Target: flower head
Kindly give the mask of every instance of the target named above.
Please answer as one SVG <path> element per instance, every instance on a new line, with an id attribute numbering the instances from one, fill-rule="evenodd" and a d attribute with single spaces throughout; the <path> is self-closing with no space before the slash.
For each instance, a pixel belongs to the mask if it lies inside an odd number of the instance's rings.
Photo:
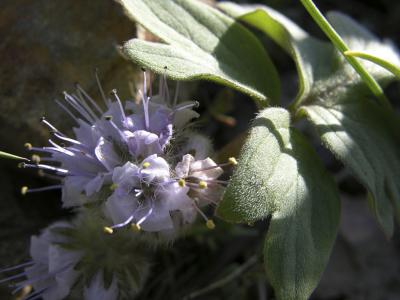
<path id="1" fill-rule="evenodd" d="M 142 105 L 127 100 L 124 107 L 115 90 L 111 92 L 112 97 L 106 97 L 99 83 L 99 86 L 106 109 L 104 110 L 78 85 L 75 94 L 64 93 L 64 102 L 56 101 L 60 106 L 75 122 L 74 137 L 68 136 L 60 131 L 46 119 L 42 117 L 41 122 L 51 130 L 53 138 L 49 139 L 50 147 L 33 147 L 30 143 L 25 144 L 27 149 L 43 155 L 34 154 L 35 159 L 30 163 L 21 163 L 20 167 L 39 169 L 60 180 L 61 184 L 38 189 L 40 191 L 61 188 L 63 205 L 66 207 L 82 205 L 90 197 L 101 190 L 104 185 L 110 184 L 114 168 L 121 166 L 127 161 L 134 161 L 152 154 L 162 154 L 168 144 L 173 134 L 173 127 L 175 122 L 182 126 L 192 118 L 198 116 L 191 109 L 197 105 L 195 102 L 181 106 L 172 104 L 165 91 L 166 80 L 163 76 L 160 87 L 160 94 L 153 97 L 161 103 L 152 103 L 152 95 L 146 96 L 147 85 L 145 81 L 142 97 Z M 25 193 L 37 190 L 24 188 Z M 82 192 L 86 197 L 82 198 Z"/>
<path id="2" fill-rule="evenodd" d="M 34 287 L 34 292 L 28 296 L 31 298 L 56 299 L 62 299 L 69 295 L 70 291 L 78 276 L 78 272 L 73 269 L 79 260 L 82 254 L 78 251 L 74 251 L 66 250 L 58 244 L 66 242 L 65 237 L 53 233 L 51 230 L 59 226 L 70 226 L 63 222 L 59 222 L 47 228 L 40 236 L 34 236 L 31 238 L 30 253 L 32 260 L 27 263 L 14 267 L 14 269 L 20 269 L 25 267 L 24 271 L 16 275 L 5 279 L 4 281 L 10 281 L 19 278 L 26 278 L 16 284 L 13 293 L 18 292 L 28 285 Z"/>
<path id="3" fill-rule="evenodd" d="M 22 163 L 21 167 L 38 168 L 61 180 L 60 184 L 35 190 L 62 188 L 62 200 L 65 207 L 80 207 L 90 204 L 97 205 L 111 223 L 104 231 L 111 232 L 117 228 L 129 226 L 136 230 L 151 232 L 175 233 L 185 225 L 193 223 L 198 213 L 204 218 L 208 227 L 212 223 L 200 208 L 206 205 L 217 203 L 221 197 L 225 182 L 218 179 L 223 173 L 222 167 L 206 156 L 210 147 L 207 139 L 198 134 L 178 134 L 190 120 L 198 116 L 193 110 L 199 103 L 189 102 L 177 103 L 178 93 L 171 100 L 165 77 L 161 77 L 158 95 L 147 94 L 147 78 L 145 73 L 141 102 L 127 101 L 123 104 L 115 90 L 107 98 L 99 84 L 105 108 L 103 110 L 78 84 L 75 94 L 64 93 L 65 103 L 58 102 L 61 107 L 76 123 L 73 136 L 67 136 L 43 118 L 42 122 L 51 129 L 54 139 L 49 139 L 50 147 L 37 148 L 27 144 L 29 150 L 45 154 L 42 158 L 35 154 L 36 160 L 31 163 Z M 184 136 L 180 143 L 171 137 L 175 136 Z M 23 188 L 24 193 L 35 191 L 31 189 Z"/>

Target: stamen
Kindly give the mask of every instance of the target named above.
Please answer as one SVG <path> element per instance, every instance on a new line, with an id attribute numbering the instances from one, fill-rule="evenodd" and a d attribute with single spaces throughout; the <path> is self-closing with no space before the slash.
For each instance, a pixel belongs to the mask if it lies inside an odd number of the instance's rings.
<path id="1" fill-rule="evenodd" d="M 204 181 L 208 183 L 215 184 L 224 184 L 224 185 L 228 184 L 228 181 L 223 180 L 209 179 L 205 179 Z"/>
<path id="2" fill-rule="evenodd" d="M 154 203 L 155 202 L 151 201 L 151 207 L 145 216 L 144 216 L 136 223 L 138 227 L 139 225 L 140 227 L 140 223 L 141 224 L 152 214 L 154 207 Z"/>
<path id="3" fill-rule="evenodd" d="M 120 137 L 123 140 L 121 141 L 126 141 L 127 139 L 125 135 L 113 121 L 112 118 L 112 116 L 106 116 L 105 118 L 112 126 L 112 127 Z"/>
<path id="4" fill-rule="evenodd" d="M 53 171 L 64 174 L 68 174 L 69 172 L 68 170 L 51 166 L 47 165 L 39 164 L 33 164 L 21 163 L 17 166 L 20 168 L 35 168 L 42 169 L 46 170 Z"/>
<path id="5" fill-rule="evenodd" d="M 211 166 L 203 168 L 190 170 L 191 173 L 201 172 L 214 169 L 217 168 L 222 168 L 227 166 L 236 165 L 238 164 L 236 159 L 234 157 L 230 157 L 232 158 L 229 158 L 227 163 L 218 164 Z"/>
<path id="6" fill-rule="evenodd" d="M 36 154 L 33 154 L 31 158 L 31 160 L 35 163 L 39 164 L 41 160 L 40 156 Z"/>
<path id="7" fill-rule="evenodd" d="M 126 117 L 125 112 L 123 108 L 122 103 L 117 93 L 116 89 L 113 89 L 111 92 L 117 101 L 119 108 L 121 112 L 122 118 L 123 116 L 123 121 L 126 121 Z"/>
<path id="8" fill-rule="evenodd" d="M 238 163 L 235 157 L 230 157 L 228 160 L 229 163 L 233 165 L 237 165 Z"/>
<path id="9" fill-rule="evenodd" d="M 26 195 L 28 193 L 40 192 L 52 190 L 61 189 L 62 187 L 62 185 L 50 185 L 52 186 L 48 186 L 39 188 L 30 189 L 26 186 L 23 186 L 21 189 L 21 193 L 22 195 Z"/>
<path id="10" fill-rule="evenodd" d="M 207 220 L 206 224 L 207 228 L 211 230 L 215 229 L 215 224 L 212 219 L 208 219 L 210 220 Z"/>
<path id="11" fill-rule="evenodd" d="M 83 106 L 78 103 L 80 102 L 75 100 L 73 96 L 70 95 L 65 91 L 63 92 L 65 101 L 72 107 L 84 118 L 91 124 L 95 123 L 95 120 L 88 113 Z"/>
<path id="12" fill-rule="evenodd" d="M 24 195 L 27 193 L 28 189 L 28 187 L 27 186 L 23 186 L 21 189 L 21 194 Z"/>
<path id="13" fill-rule="evenodd" d="M 184 104 L 179 105 L 175 107 L 174 108 L 174 112 L 180 111 L 186 109 L 198 108 L 200 104 L 199 103 L 198 101 L 195 101 L 190 103 Z"/>
<path id="14" fill-rule="evenodd" d="M 150 162 L 144 162 L 142 165 L 143 168 L 146 169 L 149 167 L 150 167 L 151 163 L 150 165 Z"/>
<path id="15" fill-rule="evenodd" d="M 18 291 L 22 290 L 22 291 L 17 299 L 26 299 L 25 297 L 29 295 L 32 291 L 33 289 L 32 285 L 21 285 L 21 286 L 15 289 L 11 292 L 13 295 L 17 293 Z"/>
<path id="16" fill-rule="evenodd" d="M 141 229 L 140 225 L 136 223 L 132 223 L 131 225 L 131 229 L 135 232 L 139 232 Z"/>
<path id="17" fill-rule="evenodd" d="M 103 100 L 105 105 L 106 105 L 107 108 L 110 104 L 110 102 L 108 98 L 106 98 L 105 94 L 100 81 L 98 74 L 98 70 L 96 67 L 95 74 L 95 75 L 97 83 L 98 86 Z"/>
<path id="18" fill-rule="evenodd" d="M 136 191 L 135 197 L 138 197 L 142 195 L 143 194 L 143 190 L 138 189 L 134 189 L 135 193 Z"/>
<path id="19" fill-rule="evenodd" d="M 95 113 L 89 106 L 84 95 L 78 87 L 78 83 L 75 83 L 76 91 L 77 95 L 73 94 L 70 95 L 75 99 L 77 103 L 81 105 L 81 107 L 85 109 L 91 117 L 95 120 L 97 119 L 98 120 L 99 118 Z M 92 99 L 93 103 L 95 102 Z M 91 102 L 90 98 L 89 101 L 90 102 Z M 99 114 L 102 115 L 102 113 Z"/>
<path id="20" fill-rule="evenodd" d="M 29 266 L 34 264 L 34 262 L 32 261 L 28 261 L 30 262 L 23 263 L 15 266 L 2 269 L 0 269 L 0 273 L 11 271 L 21 268 Z"/>
<path id="21" fill-rule="evenodd" d="M 81 145 L 82 145 L 82 143 L 74 139 L 69 138 L 64 135 L 62 135 L 58 132 L 53 132 L 53 135 L 60 139 L 61 140 L 72 143 L 72 144 Z"/>
<path id="22" fill-rule="evenodd" d="M 178 180 L 178 183 L 180 187 L 185 187 L 186 185 L 186 181 L 185 180 L 181 178 L 181 179 Z"/>
<path id="23" fill-rule="evenodd" d="M 65 136 L 65 135 L 61 133 L 58 129 L 45 119 L 45 117 L 41 117 L 40 121 L 44 124 L 52 130 L 50 131 L 52 131 L 59 134 L 63 136 Z"/>
<path id="24" fill-rule="evenodd" d="M 76 86 L 79 91 L 86 97 L 93 106 L 98 111 L 100 115 L 103 115 L 104 113 L 93 99 L 87 92 L 86 94 L 86 92 L 78 83 Z"/>
<path id="25" fill-rule="evenodd" d="M 118 184 L 113 183 L 110 187 L 110 190 L 113 191 L 117 189 L 118 188 Z"/>
<path id="26" fill-rule="evenodd" d="M 128 219 L 121 223 L 111 226 L 110 227 L 111 229 L 120 228 L 125 226 L 129 224 L 133 219 L 136 211 L 134 212 L 133 213 L 133 214 L 128 217 Z"/>
<path id="27" fill-rule="evenodd" d="M 22 273 L 11 276 L 8 277 L 1 280 L 0 279 L 0 284 L 5 283 L 3 282 L 8 282 L 18 278 L 24 277 L 27 275 L 24 272 Z"/>
<path id="28" fill-rule="evenodd" d="M 206 189 L 208 186 L 207 182 L 206 182 L 203 180 L 201 180 L 198 185 L 200 189 Z"/>
<path id="29" fill-rule="evenodd" d="M 110 234 L 114 233 L 113 232 L 113 229 L 110 227 L 105 226 L 103 229 L 104 232 Z"/>
<path id="30" fill-rule="evenodd" d="M 58 100 L 55 100 L 56 103 L 71 117 L 75 122 L 79 124 L 78 118 L 64 105 Z"/>
<path id="31" fill-rule="evenodd" d="M 31 294 L 26 298 L 23 300 L 36 300 L 42 298 L 43 295 L 42 295 L 46 290 L 50 288 L 50 286 L 47 287 Z"/>
<path id="32" fill-rule="evenodd" d="M 139 92 L 140 96 L 141 94 L 143 107 L 145 122 L 145 127 L 147 131 L 149 128 L 149 109 L 148 107 L 150 98 L 148 97 L 147 96 L 145 92 L 144 95 L 140 89 Z"/>
<path id="33" fill-rule="evenodd" d="M 66 149 L 57 144 L 53 141 L 50 139 L 48 140 L 51 145 L 55 147 L 58 151 L 63 153 L 69 156 L 74 156 L 74 153 L 73 152 Z"/>
<path id="34" fill-rule="evenodd" d="M 209 221 L 208 217 L 204 214 L 204 213 L 197 205 L 195 202 L 192 202 L 193 207 L 195 208 L 200 215 L 206 222 L 206 225 Z"/>
<path id="35" fill-rule="evenodd" d="M 24 146 L 27 150 L 31 150 L 32 148 L 32 144 L 31 144 L 27 142 L 27 143 L 24 144 Z"/>
<path id="36" fill-rule="evenodd" d="M 64 177 L 60 175 L 48 174 L 43 171 L 44 170 L 39 169 L 38 172 L 38 176 L 43 177 L 54 180 L 58 181 L 63 179 Z"/>

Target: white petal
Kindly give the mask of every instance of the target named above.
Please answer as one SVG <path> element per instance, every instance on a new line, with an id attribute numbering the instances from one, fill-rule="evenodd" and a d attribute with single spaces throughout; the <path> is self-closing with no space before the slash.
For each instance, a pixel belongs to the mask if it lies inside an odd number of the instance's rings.
<path id="1" fill-rule="evenodd" d="M 167 162 L 161 157 L 159 157 L 155 154 L 148 157 L 143 161 L 142 165 L 142 167 L 144 163 L 149 163 L 149 166 L 146 168 L 142 168 L 141 172 L 142 178 L 145 182 L 149 183 L 155 180 L 155 179 L 159 181 L 163 181 L 169 178 L 170 176 L 169 166 Z"/>
<path id="2" fill-rule="evenodd" d="M 63 207 L 70 207 L 75 206 L 82 205 L 81 201 L 81 193 L 82 193 L 84 189 L 86 184 L 88 183 L 90 179 L 86 177 L 80 176 L 67 176 L 64 180 L 62 190 L 62 197 Z"/>
<path id="3" fill-rule="evenodd" d="M 120 164 L 121 164 L 121 160 L 119 156 L 115 153 L 113 144 L 109 141 L 104 138 L 105 137 L 100 137 L 96 146 L 94 150 L 96 157 L 104 166 L 107 170 L 111 170 L 116 166 Z"/>
<path id="4" fill-rule="evenodd" d="M 223 172 L 222 168 L 218 167 L 203 171 L 196 171 L 196 170 L 209 168 L 217 165 L 211 158 L 207 158 L 203 160 L 195 161 L 191 166 L 191 175 L 192 175 L 205 180 L 216 179 L 223 174 Z"/>
<path id="5" fill-rule="evenodd" d="M 89 197 L 95 193 L 100 191 L 100 190 L 103 185 L 105 179 L 105 175 L 104 174 L 100 174 L 88 182 L 85 186 L 85 192 L 88 197 Z"/>
<path id="6" fill-rule="evenodd" d="M 173 229 L 173 223 L 167 207 L 159 203 L 156 203 L 150 216 L 148 216 L 144 222 L 140 225 L 143 230 L 152 232 L 168 230 Z M 138 220 L 147 214 L 150 208 L 150 204 L 144 209 L 138 212 L 137 219 Z"/>
<path id="7" fill-rule="evenodd" d="M 189 154 L 187 154 L 182 157 L 182 161 L 178 163 L 175 169 L 177 177 L 185 177 L 189 175 L 190 166 L 194 161 L 195 160 L 193 156 Z"/>
<path id="8" fill-rule="evenodd" d="M 135 197 L 131 195 L 125 196 L 119 196 L 114 193 L 107 200 L 103 209 L 106 215 L 111 218 L 114 224 L 118 224 L 125 221 L 134 213 L 138 206 L 138 203 Z"/>

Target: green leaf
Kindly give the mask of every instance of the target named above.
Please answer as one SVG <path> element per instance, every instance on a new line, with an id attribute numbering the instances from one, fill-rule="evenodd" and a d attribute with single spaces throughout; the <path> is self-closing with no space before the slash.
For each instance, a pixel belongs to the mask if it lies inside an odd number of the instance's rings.
<path id="1" fill-rule="evenodd" d="M 389 61 L 383 58 L 366 52 L 355 51 L 349 50 L 351 51 L 347 51 L 343 54 L 350 56 L 361 58 L 367 60 L 376 64 L 384 68 L 390 72 L 398 78 L 396 79 L 400 79 L 400 66 L 397 66 Z"/>
<path id="2" fill-rule="evenodd" d="M 400 177 L 400 141 L 398 134 L 399 123 L 398 118 L 393 112 L 378 105 L 360 77 L 342 55 L 330 44 L 318 41 L 323 46 L 319 47 L 315 44 L 316 39 L 312 38 L 283 16 L 265 6 L 249 6 L 243 7 L 224 3 L 222 8 L 230 14 L 242 18 L 263 31 L 273 39 L 277 40 L 276 35 L 286 42 L 286 47 L 282 42 L 276 41 L 289 52 L 296 63 L 301 81 L 306 88 L 301 87 L 296 101 L 291 107 L 298 117 L 306 115 L 316 128 L 325 146 L 348 167 L 369 192 L 370 207 L 387 236 L 391 236 L 393 231 L 393 217 L 395 213 L 399 219 L 400 195 L 400 182 L 394 179 Z M 347 16 L 334 12 L 327 15 L 330 22 L 350 49 L 387 57 L 393 64 L 400 65 L 399 55 L 390 44 L 381 42 L 378 38 Z M 365 69 L 383 86 L 395 78 L 393 74 L 376 64 L 366 61 L 361 61 Z M 258 11 L 257 21 L 252 21 L 247 18 Z M 277 22 L 276 29 L 270 26 L 271 18 Z M 285 34 L 278 34 L 278 29 Z"/>
<path id="3" fill-rule="evenodd" d="M 397 117 L 389 111 L 379 106 L 368 98 L 360 99 L 354 93 L 354 100 L 348 99 L 340 103 L 330 103 L 326 101 L 317 102 L 312 105 L 303 106 L 302 110 L 316 127 L 324 144 L 334 153 L 336 157 L 347 165 L 354 173 L 361 183 L 368 188 L 371 208 L 385 233 L 389 238 L 392 234 L 394 225 L 393 210 L 400 221 L 400 187 L 398 178 L 400 177 L 400 138 L 398 130 L 399 124 Z"/>
<path id="4" fill-rule="evenodd" d="M 307 299 L 316 286 L 328 260 L 338 227 L 340 201 L 336 187 L 332 178 L 325 170 L 316 153 L 301 134 L 290 126 L 290 116 L 286 110 L 278 108 L 270 108 L 262 111 L 253 122 L 249 137 L 242 151 L 237 168 L 226 190 L 223 200 L 218 208 L 218 214 L 226 220 L 237 222 L 252 222 L 272 216 L 265 243 L 265 264 L 270 281 L 274 288 L 278 299 Z"/>
<path id="5" fill-rule="evenodd" d="M 182 80 L 203 79 L 215 81 L 229 86 L 247 94 L 260 101 L 261 105 L 266 105 L 268 100 L 271 103 L 278 103 L 280 88 L 279 78 L 276 69 L 261 44 L 254 35 L 243 26 L 214 8 L 195 0 L 120 0 L 130 15 L 139 23 L 162 40 L 166 44 L 142 41 L 137 39 L 130 40 L 123 47 L 124 53 L 132 60 L 158 73 L 166 72 L 172 78 Z"/>
<path id="6" fill-rule="evenodd" d="M 324 77 L 329 76 L 335 66 L 330 67 L 325 64 L 331 60 L 334 49 L 327 43 L 312 37 L 301 28 L 283 15 L 271 8 L 263 5 L 239 5 L 229 2 L 222 2 L 218 4 L 222 10 L 234 17 L 244 21 L 262 31 L 275 41 L 279 45 L 294 59 L 299 76 L 299 90 L 296 102 L 304 95 L 310 93 L 311 91 L 314 78 Z"/>

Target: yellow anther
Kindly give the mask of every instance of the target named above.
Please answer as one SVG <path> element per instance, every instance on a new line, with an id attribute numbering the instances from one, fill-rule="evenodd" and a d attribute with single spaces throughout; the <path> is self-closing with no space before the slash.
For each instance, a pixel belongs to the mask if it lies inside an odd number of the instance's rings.
<path id="1" fill-rule="evenodd" d="M 118 185 L 114 183 L 110 186 L 110 190 L 113 191 L 116 189 L 117 189 Z"/>
<path id="2" fill-rule="evenodd" d="M 212 219 L 208 219 L 210 220 L 207 220 L 206 225 L 207 228 L 211 230 L 215 228 L 215 224 Z"/>
<path id="3" fill-rule="evenodd" d="M 150 167 L 150 163 L 148 162 L 144 162 L 142 166 L 145 170 L 147 168 Z"/>
<path id="4" fill-rule="evenodd" d="M 28 187 L 27 186 L 23 186 L 21 189 L 21 193 L 22 195 L 26 195 L 26 194 L 28 191 Z"/>
<path id="5" fill-rule="evenodd" d="M 179 178 L 178 183 L 180 187 L 185 187 L 186 183 L 187 182 L 183 179 L 180 179 Z"/>
<path id="6" fill-rule="evenodd" d="M 207 182 L 203 181 L 200 181 L 199 184 L 199 188 L 204 189 L 206 189 L 208 185 L 207 186 Z"/>
<path id="7" fill-rule="evenodd" d="M 32 148 L 32 144 L 28 143 L 26 143 L 25 142 L 24 147 L 28 149 L 26 150 L 31 150 Z"/>
<path id="8" fill-rule="evenodd" d="M 141 229 L 140 225 L 135 223 L 132 223 L 131 225 L 131 229 L 135 232 L 139 232 Z"/>
<path id="9" fill-rule="evenodd" d="M 229 164 L 233 165 L 237 165 L 238 163 L 235 157 L 230 157 L 228 160 Z"/>
<path id="10" fill-rule="evenodd" d="M 38 164 L 39 162 L 40 164 L 41 159 L 39 155 L 35 154 L 33 154 L 31 158 L 32 161 Z"/>
<path id="11" fill-rule="evenodd" d="M 114 233 L 113 232 L 113 229 L 110 227 L 105 226 L 103 229 L 104 232 L 110 234 Z"/>
<path id="12" fill-rule="evenodd" d="M 19 163 L 18 166 L 17 164 L 18 168 L 23 168 L 27 165 L 23 162 Z"/>

